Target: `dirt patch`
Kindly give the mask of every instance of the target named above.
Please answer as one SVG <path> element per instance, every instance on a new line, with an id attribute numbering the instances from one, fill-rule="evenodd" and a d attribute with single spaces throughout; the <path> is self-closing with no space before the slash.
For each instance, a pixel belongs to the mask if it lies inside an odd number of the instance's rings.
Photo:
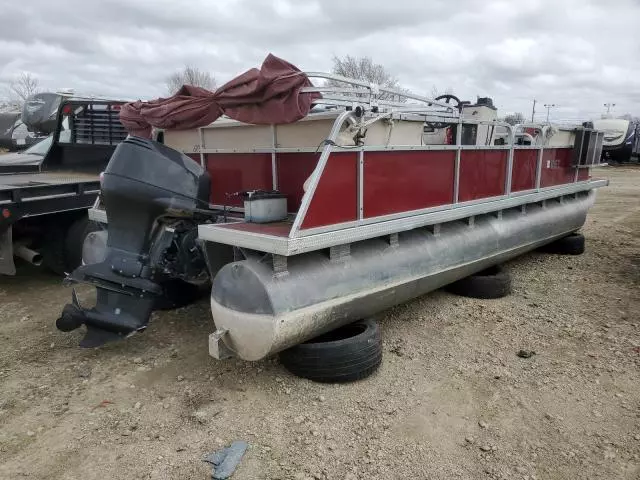
<path id="1" fill-rule="evenodd" d="M 321 385 L 290 376 L 274 359 L 255 363 L 214 361 L 207 355 L 207 337 L 212 328 L 207 302 L 155 315 L 147 332 L 95 351 L 78 349 L 80 333 L 64 334 L 55 330 L 53 321 L 70 295 L 58 278 L 24 267 L 17 277 L 0 280 L 0 477 L 50 479 L 164 479 L 209 478 L 210 470 L 201 460 L 202 455 L 240 438 L 252 445 L 233 479 L 385 479 L 396 478 L 455 479 L 637 479 L 640 475 L 640 168 L 605 168 L 598 173 L 611 179 L 611 187 L 602 190 L 583 230 L 587 238 L 587 253 L 577 258 L 530 253 L 506 265 L 514 280 L 514 294 L 499 300 L 469 300 L 438 291 L 383 314 L 384 361 L 379 372 L 367 380 L 347 385 Z M 518 350 L 536 351 L 530 358 L 517 357 Z"/>

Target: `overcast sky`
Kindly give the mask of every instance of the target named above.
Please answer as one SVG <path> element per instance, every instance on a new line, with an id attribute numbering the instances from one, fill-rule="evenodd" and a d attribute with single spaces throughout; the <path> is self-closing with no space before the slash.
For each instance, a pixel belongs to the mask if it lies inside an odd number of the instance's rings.
<path id="1" fill-rule="evenodd" d="M 616 103 L 615 114 L 640 113 L 640 0 L 529 0 L 525 1 L 469 0 L 272 0 L 0 0 L 0 96 L 14 77 L 24 71 L 34 74 L 45 89 L 73 88 L 78 93 L 149 99 L 166 94 L 165 77 L 188 63 L 214 74 L 219 85 L 245 70 L 258 65 L 270 51 L 305 70 L 330 70 L 332 55 L 367 55 L 397 76 L 401 84 L 417 93 L 430 93 L 434 85 L 441 90 L 449 88 L 463 99 L 475 100 L 476 96 L 492 96 L 500 113 L 520 111 L 530 116 L 532 99 L 538 99 L 540 120 L 546 115 L 542 103 L 560 105 L 550 111 L 552 120 L 578 119 L 598 117 L 608 102 Z"/>

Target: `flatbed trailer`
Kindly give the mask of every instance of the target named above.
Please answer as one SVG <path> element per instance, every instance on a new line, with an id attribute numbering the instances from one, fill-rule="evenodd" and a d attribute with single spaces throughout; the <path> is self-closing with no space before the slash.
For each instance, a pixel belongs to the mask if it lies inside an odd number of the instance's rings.
<path id="1" fill-rule="evenodd" d="M 92 205 L 100 189 L 99 175 L 92 173 L 82 173 L 61 170 L 57 172 L 43 172 L 7 175 L 0 175 L 0 205 L 3 209 L 3 218 L 16 220 L 32 216 L 81 208 L 87 208 Z"/>
<path id="2" fill-rule="evenodd" d="M 105 168 L 116 145 L 128 136 L 118 118 L 120 105 L 124 102 L 66 98 L 62 101 L 57 115 L 55 131 L 40 145 L 36 145 L 23 153 L 0 155 L 0 274 L 12 275 L 16 273 L 14 256 L 38 265 L 44 264 L 56 273 L 70 272 L 80 264 L 83 240 L 87 233 L 100 227 L 88 220 L 87 211 L 94 203 L 100 191 L 100 172 Z"/>

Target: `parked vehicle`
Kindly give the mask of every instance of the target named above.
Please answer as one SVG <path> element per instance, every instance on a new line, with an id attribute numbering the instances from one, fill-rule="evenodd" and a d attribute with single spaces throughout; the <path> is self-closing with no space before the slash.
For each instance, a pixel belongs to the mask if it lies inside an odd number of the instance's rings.
<path id="1" fill-rule="evenodd" d="M 11 113 L 0 113 L 0 147 L 12 151 L 17 151 L 25 149 L 46 137 L 29 131 L 27 127 L 21 120 L 21 114 L 17 112 Z"/>
<path id="2" fill-rule="evenodd" d="M 631 161 L 633 155 L 640 155 L 640 124 L 626 119 L 603 118 L 598 120 L 593 121 L 594 128 L 604 132 L 603 149 L 603 158 L 610 163 L 623 163 Z"/>
<path id="3" fill-rule="evenodd" d="M 41 131 L 51 130 L 50 136 L 22 152 L 0 155 L 0 274 L 15 275 L 14 255 L 37 265 L 43 264 L 59 274 L 71 271 L 81 264 L 82 247 L 86 233 L 99 227 L 88 220 L 87 210 L 94 202 L 99 192 L 99 174 L 106 166 L 115 146 L 128 135 L 118 118 L 121 102 L 60 97 L 52 123 L 50 116 L 50 103 L 44 102 L 47 110 L 40 118 Z M 36 102 L 27 101 L 31 106 L 30 115 L 37 117 Z"/>
<path id="4" fill-rule="evenodd" d="M 235 97 L 234 80 L 217 91 L 205 112 L 222 111 L 239 118 L 260 119 L 258 126 L 223 118 L 206 125 L 182 129 L 164 129 L 163 143 L 130 136 L 115 151 L 102 179 L 101 198 L 109 231 L 91 235 L 87 246 L 95 263 L 79 266 L 68 281 L 93 284 L 97 289 L 97 304 L 89 309 L 79 304 L 75 293 L 56 324 L 64 332 L 85 325 L 88 332 L 80 345 L 95 346 L 144 330 L 167 281 L 196 282 L 211 278 L 211 309 L 216 327 L 209 339 L 210 354 L 216 358 L 236 357 L 256 361 L 488 268 L 533 249 L 568 237 L 581 227 L 594 200 L 593 190 L 608 183 L 591 177 L 590 168 L 599 164 L 603 134 L 592 129 L 555 127 L 545 124 L 510 125 L 497 121 L 495 109 L 487 103 L 468 106 L 452 96 L 435 100 L 328 74 L 313 73 L 308 76 L 347 83 L 347 88 L 297 86 L 264 103 L 258 93 L 244 90 L 245 98 Z M 254 83 L 260 88 L 272 81 L 302 77 L 281 67 L 278 75 L 266 75 Z M 370 339 L 379 346 L 377 330 L 360 323 L 364 349 Z M 287 356 L 288 368 L 295 357 L 310 364 L 315 346 Z M 329 112 L 308 113 L 309 94 L 315 103 L 341 107 Z M 141 117 L 125 106 L 134 129 L 149 131 Z M 494 135 L 497 125 L 510 132 L 506 145 L 495 145 Z M 158 128 L 166 123 L 181 127 L 177 118 L 150 118 Z M 379 349 L 366 358 L 368 371 L 379 365 Z M 515 138 L 525 130 L 532 142 L 518 145 Z M 380 92 L 406 101 L 379 99 Z M 299 108 L 300 116 L 290 115 L 293 107 Z M 326 379 L 316 368 L 311 374 Z"/>
<path id="5" fill-rule="evenodd" d="M 43 158 L 50 149 L 53 142 L 53 135 L 49 135 L 32 146 L 25 150 L 19 152 L 6 154 L 0 157 L 0 165 L 6 172 L 11 166 L 15 166 L 19 169 L 23 166 L 38 167 L 42 162 Z"/>
<path id="6" fill-rule="evenodd" d="M 0 115 L 0 148 L 11 150 L 15 148 L 12 136 L 15 124 L 19 121 L 20 115 L 18 112 L 2 112 Z"/>

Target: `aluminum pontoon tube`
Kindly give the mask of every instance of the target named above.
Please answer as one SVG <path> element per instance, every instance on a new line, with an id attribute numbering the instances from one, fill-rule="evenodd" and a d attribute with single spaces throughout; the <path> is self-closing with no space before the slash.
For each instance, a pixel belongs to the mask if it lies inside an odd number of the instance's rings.
<path id="1" fill-rule="evenodd" d="M 593 204 L 596 192 L 584 192 L 573 197 L 548 201 L 544 204 L 529 204 L 524 212 L 520 208 L 503 211 L 502 215 L 484 215 L 471 222 L 459 221 L 441 225 L 440 231 L 435 235 L 425 228 L 400 233 L 397 245 L 384 237 L 351 244 L 351 255 L 340 261 L 331 261 L 325 250 L 287 257 L 287 275 L 275 275 L 271 264 L 261 256 L 228 264 L 219 271 L 213 281 L 211 303 L 212 314 L 218 333 L 226 331 L 221 337 L 225 347 L 244 360 L 258 360 L 342 325 L 412 299 L 495 264 L 505 261 L 577 230 L 584 224 L 588 208 Z M 210 353 L 216 357 L 217 348 L 219 335 L 210 336 Z"/>

